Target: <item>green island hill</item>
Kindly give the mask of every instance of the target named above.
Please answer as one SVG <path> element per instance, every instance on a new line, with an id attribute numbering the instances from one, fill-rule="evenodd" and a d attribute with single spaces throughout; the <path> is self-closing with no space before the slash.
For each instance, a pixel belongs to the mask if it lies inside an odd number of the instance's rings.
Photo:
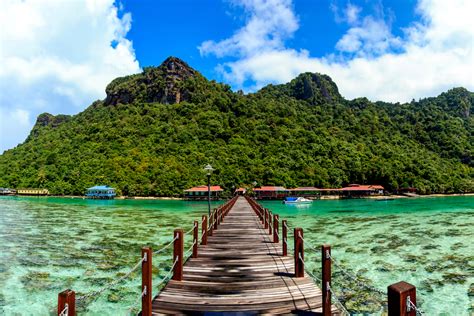
<path id="1" fill-rule="evenodd" d="M 115 79 L 106 88 L 106 98 L 94 102 L 82 112 L 72 116 L 41 113 L 26 140 L 15 148 L 5 151 L 0 157 L 0 187 L 22 188 L 47 188 L 51 194 L 82 195 L 86 188 L 98 184 L 107 184 L 117 189 L 118 194 L 133 196 L 178 196 L 186 188 L 206 183 L 203 165 L 210 163 L 216 168 L 211 180 L 229 192 L 236 187 L 254 182 L 265 185 L 339 187 L 352 183 L 381 184 L 389 191 L 405 187 L 416 187 L 421 194 L 474 192 L 473 115 L 474 94 L 464 88 L 454 88 L 437 96 L 406 103 L 371 102 L 366 97 L 347 101 L 339 92 L 337 86 L 329 76 L 316 73 L 302 73 L 287 84 L 269 85 L 254 93 L 233 92 L 229 85 L 208 80 L 180 59 L 170 56 L 158 67 L 145 67 L 141 73 Z"/>

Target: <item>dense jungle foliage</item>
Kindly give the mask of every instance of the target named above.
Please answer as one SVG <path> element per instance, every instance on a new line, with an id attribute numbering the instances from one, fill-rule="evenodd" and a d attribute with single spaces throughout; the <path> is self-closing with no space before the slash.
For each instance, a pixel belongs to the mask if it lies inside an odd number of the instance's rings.
<path id="1" fill-rule="evenodd" d="M 474 94 L 463 88 L 455 88 L 439 96 L 405 104 L 371 102 L 365 98 L 346 100 L 339 94 L 336 84 L 326 75 L 305 73 L 284 85 L 270 85 L 253 94 L 234 93 L 228 85 L 208 80 L 177 58 L 169 58 L 159 67 L 145 68 L 143 73 L 113 80 L 107 88 L 107 99 L 94 103 L 84 111 L 74 116 L 41 114 L 26 141 L 0 156 L 0 187 L 33 187 L 48 188 L 52 194 L 83 194 L 86 188 L 98 184 L 106 184 L 116 187 L 121 194 L 168 196 L 181 194 L 183 189 L 206 183 L 203 166 L 209 162 L 214 166 L 213 183 L 222 185 L 226 190 L 255 181 L 260 185 L 339 187 L 350 183 L 381 184 L 389 190 L 412 186 L 422 193 L 474 192 L 473 121 Z"/>

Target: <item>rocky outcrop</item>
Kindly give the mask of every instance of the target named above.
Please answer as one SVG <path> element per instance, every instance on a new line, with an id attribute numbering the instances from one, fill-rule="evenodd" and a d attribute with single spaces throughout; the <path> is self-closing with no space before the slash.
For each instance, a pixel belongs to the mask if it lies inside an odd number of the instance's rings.
<path id="1" fill-rule="evenodd" d="M 106 89 L 107 96 L 105 100 L 105 105 L 115 105 L 119 103 L 126 104 L 136 101 L 143 102 L 157 102 L 165 104 L 174 104 L 189 100 L 190 96 L 190 92 L 186 89 L 185 84 L 187 80 L 198 77 L 203 78 L 197 71 L 193 69 L 186 63 L 180 59 L 175 57 L 169 57 L 158 67 L 146 67 L 142 73 L 116 79 L 109 84 Z"/>
<path id="2" fill-rule="evenodd" d="M 305 100 L 313 104 L 320 104 L 337 101 L 343 99 L 339 93 L 337 85 L 332 80 L 329 76 L 316 73 L 308 73 L 299 74 L 300 75 L 287 84 L 289 87 L 290 95 L 300 100 Z"/>
<path id="3" fill-rule="evenodd" d="M 38 116 L 35 124 L 27 139 L 38 136 L 41 130 L 43 130 L 45 127 L 56 128 L 60 125 L 71 120 L 72 117 L 69 115 L 56 115 L 56 116 L 49 113 L 43 113 Z"/>

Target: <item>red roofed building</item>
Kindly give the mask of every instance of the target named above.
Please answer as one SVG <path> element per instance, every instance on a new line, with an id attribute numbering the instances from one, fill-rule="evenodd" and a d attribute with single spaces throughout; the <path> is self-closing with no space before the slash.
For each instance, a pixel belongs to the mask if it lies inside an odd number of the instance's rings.
<path id="1" fill-rule="evenodd" d="M 310 197 L 317 198 L 319 197 L 321 193 L 321 189 L 319 189 L 315 187 L 299 187 L 291 189 L 288 190 L 290 195 L 301 197 Z"/>
<path id="2" fill-rule="evenodd" d="M 185 199 L 200 200 L 206 200 L 208 196 L 208 186 L 204 185 L 200 186 L 199 186 L 184 190 L 184 195 Z M 224 190 L 219 186 L 212 186 L 210 187 L 211 199 L 215 200 L 219 199 L 221 194 Z"/>
<path id="3" fill-rule="evenodd" d="M 255 197 L 258 199 L 282 199 L 288 196 L 290 191 L 283 187 L 279 186 L 263 186 L 259 188 L 254 188 L 253 190 L 255 193 Z"/>
<path id="4" fill-rule="evenodd" d="M 339 190 L 341 191 L 343 196 L 348 197 L 355 197 L 371 195 L 383 195 L 384 191 L 384 187 L 380 185 L 367 185 L 351 184 L 347 187 L 345 187 Z"/>

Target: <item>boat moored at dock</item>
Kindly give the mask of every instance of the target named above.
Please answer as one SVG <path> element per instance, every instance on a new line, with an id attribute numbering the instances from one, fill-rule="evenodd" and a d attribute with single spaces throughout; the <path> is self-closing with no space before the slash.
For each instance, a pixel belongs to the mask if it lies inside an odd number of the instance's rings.
<path id="1" fill-rule="evenodd" d="M 286 197 L 283 201 L 284 204 L 308 204 L 313 202 L 313 200 L 307 199 L 303 197 Z"/>

